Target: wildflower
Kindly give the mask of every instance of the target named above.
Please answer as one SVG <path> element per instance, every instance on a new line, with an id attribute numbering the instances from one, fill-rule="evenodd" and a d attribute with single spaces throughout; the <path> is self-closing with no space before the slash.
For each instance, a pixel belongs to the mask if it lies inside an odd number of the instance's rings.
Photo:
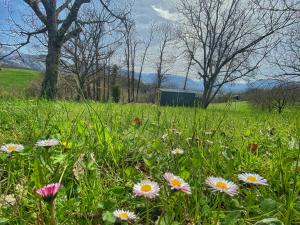
<path id="1" fill-rule="evenodd" d="M 156 197 L 157 196 L 160 189 L 157 183 L 149 180 L 144 180 L 139 183 L 135 184 L 133 188 L 133 192 L 135 196 L 141 196 L 152 199 Z"/>
<path id="2" fill-rule="evenodd" d="M 217 191 L 224 192 L 231 196 L 233 196 L 237 194 L 237 189 L 238 189 L 237 185 L 230 181 L 228 181 L 222 178 L 218 177 L 208 177 L 206 180 L 206 184 L 212 188 L 213 189 Z"/>
<path id="3" fill-rule="evenodd" d="M 170 152 L 174 155 L 180 155 L 184 154 L 184 150 L 179 148 L 176 148 L 174 149 Z"/>
<path id="4" fill-rule="evenodd" d="M 60 143 L 59 140 L 55 139 L 48 139 L 44 140 L 41 140 L 37 141 L 36 146 L 41 147 L 50 147 L 58 145 Z"/>
<path id="5" fill-rule="evenodd" d="M 0 149 L 1 151 L 9 153 L 14 152 L 20 152 L 24 150 L 24 146 L 20 144 L 7 144 L 0 147 Z"/>
<path id="6" fill-rule="evenodd" d="M 166 172 L 163 176 L 166 181 L 168 182 L 171 187 L 171 189 L 179 190 L 185 193 L 190 194 L 191 194 L 191 190 L 189 184 L 187 183 L 181 178 L 180 177 L 168 172 Z"/>
<path id="7" fill-rule="evenodd" d="M 243 173 L 238 175 L 238 179 L 246 183 L 258 185 L 263 185 L 267 186 L 268 185 L 267 180 L 263 178 L 263 177 L 257 174 L 247 173 Z"/>
<path id="8" fill-rule="evenodd" d="M 115 210 L 114 213 L 113 213 L 116 218 L 124 221 L 132 221 L 136 219 L 136 216 L 134 212 L 126 211 L 128 210 L 119 209 L 117 210 Z"/>
<path id="9" fill-rule="evenodd" d="M 44 201 L 50 202 L 54 200 L 58 192 L 58 190 L 62 188 L 63 186 L 59 183 L 52 183 L 54 184 L 50 184 L 46 186 L 37 190 L 36 193 L 42 197 Z"/>
<path id="10" fill-rule="evenodd" d="M 64 141 L 66 142 L 62 142 L 63 147 L 64 145 L 65 150 L 71 149 L 72 145 L 71 143 Z"/>

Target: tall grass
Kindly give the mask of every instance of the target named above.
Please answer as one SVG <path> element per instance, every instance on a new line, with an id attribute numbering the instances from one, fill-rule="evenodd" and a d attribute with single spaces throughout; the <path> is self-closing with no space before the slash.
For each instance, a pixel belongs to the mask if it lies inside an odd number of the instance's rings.
<path id="1" fill-rule="evenodd" d="M 42 224 L 43 218 L 47 216 L 46 207 L 35 194 L 35 190 L 46 184 L 61 181 L 64 187 L 59 193 L 56 202 L 58 224 L 115 224 L 115 219 L 112 214 L 115 209 L 122 208 L 135 211 L 139 218 L 135 224 L 145 224 L 148 208 L 151 221 L 161 225 L 190 224 L 254 224 L 266 218 L 276 218 L 278 224 L 300 224 L 299 183 L 299 146 L 291 145 L 292 141 L 297 142 L 300 136 L 299 130 L 300 118 L 299 111 L 292 108 L 281 115 L 255 111 L 245 104 L 239 105 L 218 105 L 206 110 L 179 107 L 175 108 L 144 104 L 126 105 L 108 104 L 34 101 L 16 100 L 12 101 L 0 100 L 0 145 L 6 143 L 20 143 L 25 145 L 25 151 L 9 155 L 0 152 L 0 205 L 0 219 L 8 224 Z M 213 192 L 206 187 L 205 180 L 209 176 L 220 176 L 239 184 L 239 194 L 233 197 L 220 193 Z M 133 185 L 143 179 L 152 179 L 161 185 L 160 196 L 150 201 L 146 201 L 142 198 L 133 197 L 132 190 Z M 192 195 L 171 191 L 162 176 L 167 171 L 179 175 L 191 185 Z M 265 187 L 246 186 L 238 182 L 237 175 L 242 172 L 252 172 L 260 174 L 268 180 L 269 186 Z M 39 138 L 57 137 L 62 144 L 47 150 L 34 147 L 35 143 Z M 184 149 L 185 153 L 181 156 L 171 155 L 171 150 L 178 147 Z M 9 204 L 2 199 L 11 194 L 17 201 Z M 251 151 L 247 146 L 252 143 L 260 145 L 257 151 Z M 132 122 L 137 117 L 142 120 L 142 125 L 137 125 Z"/>

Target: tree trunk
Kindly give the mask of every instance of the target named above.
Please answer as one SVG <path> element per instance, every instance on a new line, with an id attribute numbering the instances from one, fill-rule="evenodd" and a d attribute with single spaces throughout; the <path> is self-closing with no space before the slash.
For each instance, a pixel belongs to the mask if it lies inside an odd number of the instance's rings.
<path id="1" fill-rule="evenodd" d="M 41 97 L 43 97 L 47 99 L 55 99 L 57 96 L 57 88 L 58 72 L 58 68 L 61 48 L 55 42 L 55 40 L 51 41 L 49 39 L 48 52 L 46 59 L 46 70 L 44 79 L 42 85 L 42 90 Z"/>

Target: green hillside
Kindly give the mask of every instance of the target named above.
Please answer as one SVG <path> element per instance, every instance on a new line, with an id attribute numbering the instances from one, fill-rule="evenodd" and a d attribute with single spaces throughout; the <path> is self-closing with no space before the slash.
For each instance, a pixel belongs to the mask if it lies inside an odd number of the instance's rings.
<path id="1" fill-rule="evenodd" d="M 30 86 L 30 84 L 40 76 L 40 72 L 26 69 L 8 68 L 1 68 L 0 73 L 0 94 L 18 95 L 24 91 L 24 90 Z"/>

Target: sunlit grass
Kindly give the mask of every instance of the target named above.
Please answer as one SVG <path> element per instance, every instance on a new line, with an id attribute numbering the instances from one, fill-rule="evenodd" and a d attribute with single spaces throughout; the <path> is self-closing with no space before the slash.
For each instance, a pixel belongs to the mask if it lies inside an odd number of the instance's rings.
<path id="1" fill-rule="evenodd" d="M 0 90 L 1 90 L 0 94 L 6 93 L 6 95 L 19 95 L 23 93 L 25 89 L 29 87 L 30 83 L 34 81 L 40 76 L 40 72 L 27 69 L 4 68 L 3 68 L 1 68 L 0 73 Z"/>
<path id="2" fill-rule="evenodd" d="M 143 104 L 124 105 L 112 104 L 29 101 L 18 100 L 12 101 L 0 100 L 0 145 L 7 143 L 19 143 L 25 146 L 25 151 L 13 153 L 11 157 L 0 151 L 1 196 L 13 195 L 16 201 L 13 205 L 5 204 L 1 201 L 0 218 L 8 224 L 39 224 L 39 220 L 47 216 L 46 204 L 35 194 L 35 190 L 51 183 L 61 182 L 64 186 L 60 191 L 56 199 L 56 213 L 58 224 L 114 224 L 115 220 L 113 212 L 118 209 L 133 211 L 138 217 L 136 224 L 156 223 L 161 225 L 192 224 L 253 224 L 267 218 L 276 218 L 286 224 L 300 224 L 299 192 L 300 188 L 299 171 L 299 150 L 296 145 L 291 146 L 292 141 L 299 142 L 299 111 L 292 108 L 281 114 L 262 112 L 253 109 L 245 103 L 235 105 L 214 105 L 207 110 L 178 107 L 174 108 Z M 204 182 L 209 176 L 222 177 L 235 183 L 239 187 L 237 195 L 230 196 L 225 193 L 212 192 Z M 133 196 L 133 185 L 146 179 L 156 182 L 160 185 L 159 195 L 152 200 Z M 167 171 L 177 175 L 191 186 L 191 195 L 176 190 L 172 190 L 163 176 Z M 258 173 L 268 181 L 269 186 L 252 186 L 239 181 L 237 175 L 244 172 Z M 56 138 L 61 140 L 62 145 L 49 148 L 34 147 L 38 139 Z M 184 154 L 172 154 L 171 150 L 178 148 L 184 149 Z M 252 150 L 247 146 L 254 143 L 258 143 L 258 149 Z M 141 120 L 137 125 L 137 117 Z"/>

